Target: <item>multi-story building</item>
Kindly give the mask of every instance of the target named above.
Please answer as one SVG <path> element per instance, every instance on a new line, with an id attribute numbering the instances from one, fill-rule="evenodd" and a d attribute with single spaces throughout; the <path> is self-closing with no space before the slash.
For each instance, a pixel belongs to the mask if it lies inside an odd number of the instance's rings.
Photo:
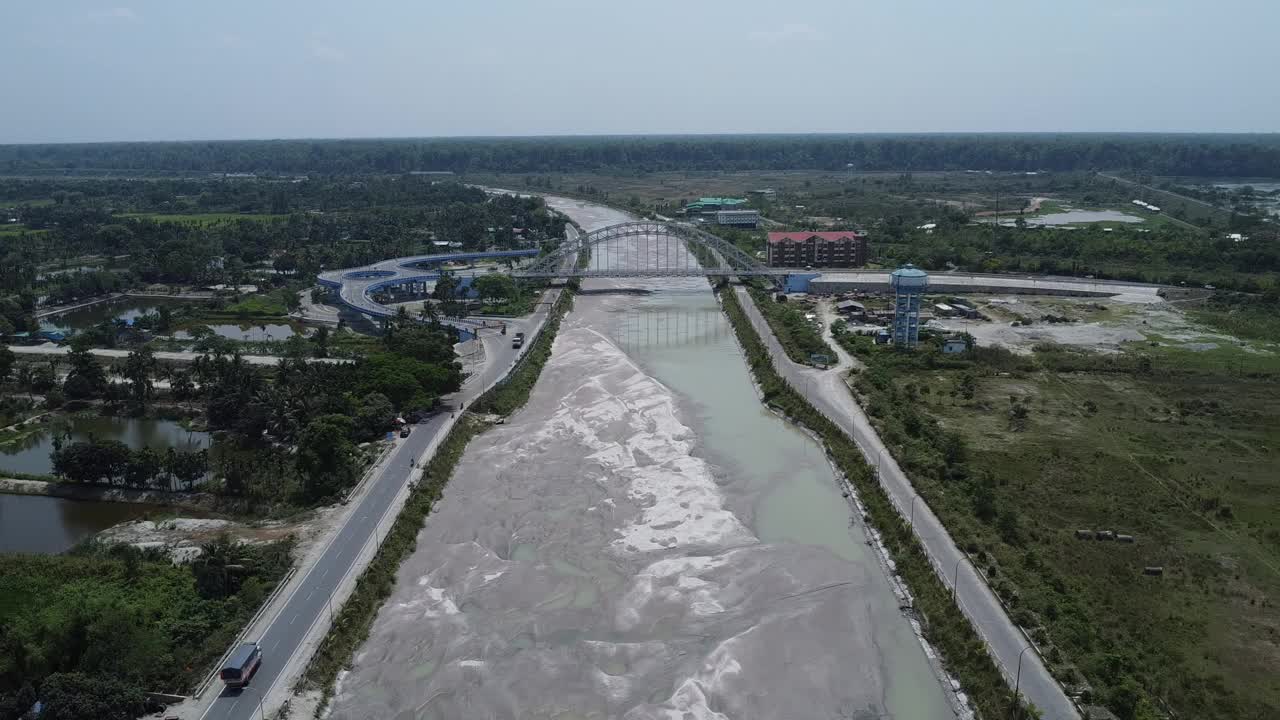
<path id="1" fill-rule="evenodd" d="M 760 220 L 760 213 L 756 210 L 721 210 L 716 213 L 716 224 L 723 226 L 727 226 L 757 228 Z"/>
<path id="2" fill-rule="evenodd" d="M 837 267 L 848 268 L 865 266 L 869 258 L 869 246 L 867 235 L 859 230 L 822 232 L 769 232 L 768 237 L 768 265 L 776 267 Z"/>

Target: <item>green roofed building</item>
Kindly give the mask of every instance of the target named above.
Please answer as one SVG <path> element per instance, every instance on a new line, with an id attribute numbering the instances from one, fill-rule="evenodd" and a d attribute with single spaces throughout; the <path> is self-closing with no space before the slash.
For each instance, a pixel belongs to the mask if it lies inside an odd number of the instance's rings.
<path id="1" fill-rule="evenodd" d="M 713 214 L 722 210 L 738 209 L 747 203 L 747 199 L 711 197 L 703 197 L 694 202 L 688 203 L 685 207 L 686 215 L 703 214 Z"/>

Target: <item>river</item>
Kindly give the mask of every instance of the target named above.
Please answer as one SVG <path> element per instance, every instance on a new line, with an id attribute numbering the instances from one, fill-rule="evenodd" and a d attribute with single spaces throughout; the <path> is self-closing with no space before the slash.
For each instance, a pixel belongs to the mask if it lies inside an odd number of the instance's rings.
<path id="1" fill-rule="evenodd" d="M 820 446 L 761 406 L 731 329 L 703 279 L 645 281 L 662 292 L 646 296 L 579 296 L 527 406 L 470 445 L 439 505 L 419 535 L 417 550 L 400 568 L 397 585 L 335 696 L 333 718 L 430 718 L 885 718 L 929 720 L 953 716 L 948 700 L 861 529 L 851 515 Z M 550 201 L 589 229 L 626 219 L 612 210 L 554 198 Z"/>

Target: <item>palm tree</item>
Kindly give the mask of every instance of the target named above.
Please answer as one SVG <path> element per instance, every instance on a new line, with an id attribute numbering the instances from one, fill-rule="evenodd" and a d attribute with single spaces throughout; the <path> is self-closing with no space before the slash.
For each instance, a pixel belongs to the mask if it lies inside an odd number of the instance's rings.
<path id="1" fill-rule="evenodd" d="M 15 379 L 18 385 L 27 391 L 29 400 L 33 400 L 33 390 L 32 386 L 35 376 L 34 368 L 30 364 L 23 363 L 18 365 L 15 371 Z"/>

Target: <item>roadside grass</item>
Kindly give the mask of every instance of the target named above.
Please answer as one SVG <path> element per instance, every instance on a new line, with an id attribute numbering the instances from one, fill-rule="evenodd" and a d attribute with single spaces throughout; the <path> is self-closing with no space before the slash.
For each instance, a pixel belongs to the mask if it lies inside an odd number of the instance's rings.
<path id="1" fill-rule="evenodd" d="M 279 214 L 227 213 L 216 213 L 176 214 L 154 213 L 121 213 L 118 217 L 138 219 L 148 219 L 159 222 L 185 223 L 199 225 L 208 225 L 223 222 L 233 222 L 241 220 L 260 222 L 271 222 L 285 219 L 289 215 Z"/>
<path id="2" fill-rule="evenodd" d="M 1166 706 L 1182 717 L 1216 718 L 1275 717 L 1280 713 L 1280 681 L 1273 671 L 1280 661 L 1280 512 L 1274 500 L 1280 490 L 1280 396 L 1277 371 L 1228 373 L 1211 352 L 1159 347 L 1110 356 L 1043 348 L 1032 358 L 1012 358 L 993 351 L 988 361 L 942 360 L 849 342 L 870 368 L 855 380 L 864 405 L 920 493 L 992 581 L 992 586 L 1043 650 L 1058 678 L 1089 690 L 1088 700 L 1107 705 L 1122 718 L 1143 718 Z M 1076 529 L 1134 535 L 1134 544 L 1075 539 Z M 1143 574 L 1147 567 L 1162 567 L 1162 577 Z"/>
<path id="3" fill-rule="evenodd" d="M 298 685 L 299 689 L 321 691 L 323 699 L 317 709 L 318 718 L 332 696 L 334 684 L 339 673 L 350 666 L 352 657 L 367 638 L 378 610 L 394 590 L 398 568 L 416 548 L 417 536 L 450 479 L 469 442 L 490 427 L 472 412 L 463 414 L 422 471 L 420 478 L 414 482 L 409 496 L 377 553 L 359 577 L 352 594 L 342 606 L 330 630 L 315 653 Z M 509 381 L 492 389 L 473 403 L 471 411 L 506 415 L 525 404 L 547 359 L 562 317 L 572 306 L 572 293 L 566 288 L 534 345 L 525 356 L 526 360 L 512 374 Z"/>
<path id="4" fill-rule="evenodd" d="M 790 359 L 797 363 L 812 364 L 811 355 L 822 354 L 833 360 L 835 356 L 834 349 L 826 343 L 822 336 L 820 326 L 805 319 L 805 308 L 793 301 L 780 303 L 773 300 L 769 293 L 752 286 L 749 291 L 757 307 L 765 318 Z"/>
<path id="5" fill-rule="evenodd" d="M 734 292 L 730 289 L 718 292 L 723 307 L 742 347 L 748 364 L 761 390 L 762 402 L 812 432 L 819 438 L 832 462 L 854 487 L 865 512 L 864 520 L 880 533 L 880 538 L 894 560 L 896 573 L 905 581 L 913 596 L 912 610 L 919 621 L 930 644 L 939 651 L 947 672 L 955 676 L 981 716 L 989 718 L 1005 717 L 1015 708 L 1013 695 L 978 634 L 953 601 L 950 589 L 939 579 L 908 523 L 901 516 L 884 490 L 853 439 L 813 407 L 778 374 L 766 349 L 741 307 Z"/>

